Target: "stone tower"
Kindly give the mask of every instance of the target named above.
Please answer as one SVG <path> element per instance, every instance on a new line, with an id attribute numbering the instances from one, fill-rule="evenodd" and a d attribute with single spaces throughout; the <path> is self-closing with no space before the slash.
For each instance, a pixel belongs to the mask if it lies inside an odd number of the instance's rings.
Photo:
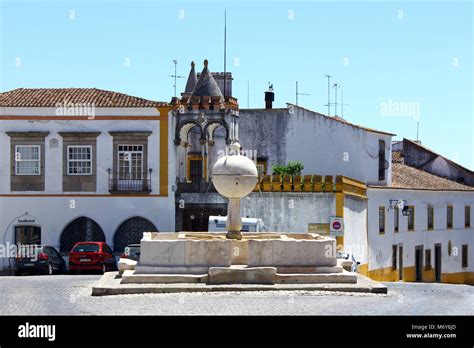
<path id="1" fill-rule="evenodd" d="M 173 111 L 174 141 L 177 161 L 176 165 L 177 183 L 186 183 L 209 182 L 210 176 L 210 170 L 217 160 L 219 151 L 225 151 L 225 146 L 238 139 L 238 121 L 239 111 L 237 99 L 229 95 L 224 96 L 220 87 L 209 67 L 208 60 L 204 60 L 204 66 L 200 74 L 196 75 L 194 62 L 192 62 L 185 89 L 180 98 L 172 98 Z M 228 86 L 228 81 L 223 82 Z"/>

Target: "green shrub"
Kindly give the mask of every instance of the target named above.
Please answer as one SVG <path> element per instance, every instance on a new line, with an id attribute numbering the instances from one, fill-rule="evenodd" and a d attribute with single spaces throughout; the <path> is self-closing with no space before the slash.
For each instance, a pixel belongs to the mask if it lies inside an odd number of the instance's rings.
<path id="1" fill-rule="evenodd" d="M 293 176 L 296 175 L 300 175 L 304 168 L 304 166 L 301 162 L 297 161 L 289 161 L 287 165 L 276 165 L 272 166 L 272 170 L 274 175 L 289 175 Z"/>

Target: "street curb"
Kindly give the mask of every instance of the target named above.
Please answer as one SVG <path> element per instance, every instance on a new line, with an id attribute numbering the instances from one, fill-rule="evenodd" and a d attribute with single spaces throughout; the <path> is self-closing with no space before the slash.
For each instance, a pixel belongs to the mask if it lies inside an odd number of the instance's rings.
<path id="1" fill-rule="evenodd" d="M 283 284 L 267 285 L 245 284 L 219 285 L 195 284 L 186 284 L 120 284 L 121 278 L 116 278 L 117 272 L 107 272 L 101 278 L 97 284 L 92 288 L 92 296 L 126 295 L 131 294 L 154 294 L 204 292 L 226 292 L 277 291 L 319 291 L 336 292 L 359 293 L 387 294 L 387 287 L 362 275 L 357 274 L 357 284 Z"/>

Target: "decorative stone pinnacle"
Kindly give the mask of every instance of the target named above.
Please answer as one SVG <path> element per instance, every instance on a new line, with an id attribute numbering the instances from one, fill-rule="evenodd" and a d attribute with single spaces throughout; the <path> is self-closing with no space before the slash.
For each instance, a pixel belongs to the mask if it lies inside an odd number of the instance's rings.
<path id="1" fill-rule="evenodd" d="M 208 66 L 208 61 L 206 58 L 204 61 L 204 67 L 207 68 Z"/>
<path id="2" fill-rule="evenodd" d="M 194 68 L 195 66 L 195 64 L 193 60 L 191 63 L 191 67 Z"/>

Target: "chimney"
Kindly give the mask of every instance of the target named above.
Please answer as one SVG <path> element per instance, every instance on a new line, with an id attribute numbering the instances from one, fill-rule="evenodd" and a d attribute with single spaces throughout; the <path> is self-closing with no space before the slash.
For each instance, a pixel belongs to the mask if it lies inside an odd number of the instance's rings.
<path id="1" fill-rule="evenodd" d="M 265 93 L 265 109 L 272 109 L 272 104 L 274 100 L 274 98 L 273 85 L 269 83 L 269 87 L 267 91 Z"/>

